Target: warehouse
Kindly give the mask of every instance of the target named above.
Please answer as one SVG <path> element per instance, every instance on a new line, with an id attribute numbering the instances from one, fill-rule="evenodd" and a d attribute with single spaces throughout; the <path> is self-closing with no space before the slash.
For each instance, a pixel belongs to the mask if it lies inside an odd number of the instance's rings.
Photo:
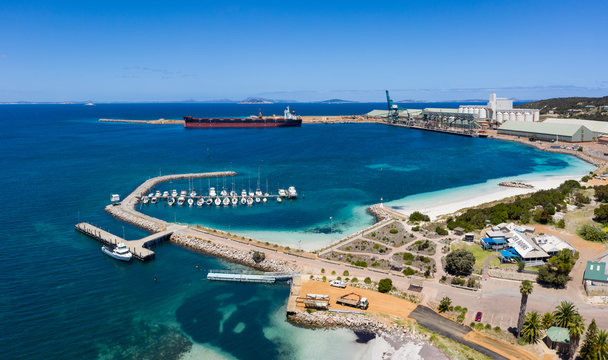
<path id="1" fill-rule="evenodd" d="M 533 138 L 538 140 L 572 142 L 586 142 L 593 141 L 597 134 L 585 126 L 576 124 L 561 124 L 541 122 L 530 122 L 508 121 L 499 127 L 498 134 Z"/>
<path id="2" fill-rule="evenodd" d="M 544 121 L 544 123 L 559 124 L 571 124 L 584 126 L 590 130 L 597 134 L 608 134 L 608 122 L 604 121 L 589 120 L 577 119 L 569 118 L 571 119 L 559 118 L 549 118 Z"/>

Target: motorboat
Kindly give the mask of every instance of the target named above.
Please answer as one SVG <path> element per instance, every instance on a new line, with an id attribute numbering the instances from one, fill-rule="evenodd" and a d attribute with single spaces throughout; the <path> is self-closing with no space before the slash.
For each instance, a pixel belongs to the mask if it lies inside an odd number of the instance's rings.
<path id="1" fill-rule="evenodd" d="M 125 244 L 121 242 L 116 247 L 112 248 L 111 247 L 106 245 L 102 246 L 102 252 L 111 257 L 122 261 L 126 261 L 127 262 L 131 260 L 132 256 L 131 252 L 128 249 Z"/>
<path id="2" fill-rule="evenodd" d="M 244 188 L 241 193 L 241 194 L 242 197 L 246 197 L 247 196 L 247 192 Z"/>
<path id="3" fill-rule="evenodd" d="M 252 205 L 254 201 L 252 197 L 248 197 L 247 200 L 247 205 Z"/>
<path id="4" fill-rule="evenodd" d="M 279 189 L 278 192 L 279 197 L 285 197 L 287 196 L 287 192 L 283 189 Z"/>
<path id="5" fill-rule="evenodd" d="M 144 204 L 148 204 L 149 202 L 149 198 L 148 196 L 144 196 L 142 199 L 142 203 Z"/>
<path id="6" fill-rule="evenodd" d="M 234 197 L 238 196 L 238 193 L 236 191 L 232 190 L 230 192 L 230 197 Z"/>
<path id="7" fill-rule="evenodd" d="M 166 199 L 169 197 L 169 193 L 168 191 L 164 191 L 162 196 L 165 200 Z"/>
<path id="8" fill-rule="evenodd" d="M 288 189 L 288 196 L 290 199 L 294 199 L 297 198 L 297 192 L 294 186 L 290 186 Z"/>
<path id="9" fill-rule="evenodd" d="M 233 206 L 239 205 L 238 204 L 238 198 L 235 196 L 234 195 L 231 199 L 231 202 Z"/>
<path id="10" fill-rule="evenodd" d="M 175 189 L 171 191 L 171 195 L 172 197 L 176 197 L 178 196 L 177 189 L 176 191 Z"/>
<path id="11" fill-rule="evenodd" d="M 194 199 L 192 198 L 188 198 L 187 201 L 188 205 L 191 206 L 194 204 Z"/>
<path id="12" fill-rule="evenodd" d="M 206 204 L 207 205 L 212 205 L 213 203 L 213 199 L 209 197 L 208 199 L 207 197 Z"/>
<path id="13" fill-rule="evenodd" d="M 198 198 L 197 202 L 197 206 L 199 207 L 203 206 L 205 202 L 203 198 L 201 197 L 199 198 Z"/>
<path id="14" fill-rule="evenodd" d="M 254 192 L 249 191 L 248 196 L 252 198 L 255 196 Z"/>
<path id="15" fill-rule="evenodd" d="M 183 190 L 181 191 L 180 192 L 180 196 L 186 197 L 187 195 L 187 191 Z"/>
<path id="16" fill-rule="evenodd" d="M 216 206 L 220 206 L 222 202 L 222 200 L 218 197 L 216 197 L 214 201 L 214 202 Z"/>
<path id="17" fill-rule="evenodd" d="M 225 207 L 226 206 L 230 205 L 230 198 L 228 197 L 224 197 L 222 201 L 222 203 Z"/>
<path id="18" fill-rule="evenodd" d="M 282 202 L 282 199 L 279 195 L 277 198 L 277 202 L 280 203 Z"/>
<path id="19" fill-rule="evenodd" d="M 174 197 L 170 197 L 167 201 L 167 203 L 169 206 L 173 206 L 174 205 L 176 201 Z"/>
<path id="20" fill-rule="evenodd" d="M 182 206 L 185 202 L 185 197 L 183 196 L 179 196 L 177 200 L 177 205 Z"/>
<path id="21" fill-rule="evenodd" d="M 111 197 L 111 202 L 116 202 L 120 201 L 120 197 L 119 194 L 112 194 Z"/>
<path id="22" fill-rule="evenodd" d="M 257 196 L 255 198 L 255 202 L 258 203 L 262 202 L 261 201 L 261 198 Z"/>
<path id="23" fill-rule="evenodd" d="M 263 195 L 262 190 L 258 188 L 257 190 L 256 188 L 255 195 L 256 196 L 261 197 Z"/>
<path id="24" fill-rule="evenodd" d="M 155 195 L 155 197 L 161 197 L 162 195 L 160 191 L 158 190 L 156 190 Z"/>
<path id="25" fill-rule="evenodd" d="M 242 205 L 246 205 L 247 203 L 247 198 L 245 197 L 241 197 L 241 200 L 240 201 Z"/>
<path id="26" fill-rule="evenodd" d="M 190 193 L 190 197 L 196 197 L 197 194 L 195 190 L 192 190 Z"/>
<path id="27" fill-rule="evenodd" d="M 263 197 L 262 200 L 263 203 L 265 203 L 269 200 L 268 199 L 267 197 Z"/>
<path id="28" fill-rule="evenodd" d="M 148 196 L 150 198 L 154 197 L 154 193 L 149 193 Z"/>
<path id="29" fill-rule="evenodd" d="M 216 192 L 214 187 L 210 187 L 209 190 L 209 196 L 213 198 L 217 196 Z"/>
<path id="30" fill-rule="evenodd" d="M 228 195 L 228 193 L 226 189 L 222 189 L 220 192 L 220 196 L 224 197 Z"/>
<path id="31" fill-rule="evenodd" d="M 158 203 L 158 198 L 154 196 L 150 198 L 150 203 L 152 204 L 154 204 Z"/>

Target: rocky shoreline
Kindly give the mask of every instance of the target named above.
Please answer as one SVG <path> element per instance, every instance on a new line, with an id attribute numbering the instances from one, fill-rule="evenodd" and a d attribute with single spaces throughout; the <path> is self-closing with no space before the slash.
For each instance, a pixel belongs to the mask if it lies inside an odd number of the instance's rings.
<path id="1" fill-rule="evenodd" d="M 128 212 L 121 208 L 121 206 L 107 205 L 105 211 L 114 217 L 118 219 L 141 228 L 151 232 L 155 233 L 163 231 L 166 227 L 159 222 L 150 220 L 142 216 L 137 216 Z"/>
<path id="2" fill-rule="evenodd" d="M 500 186 L 506 187 L 523 188 L 530 189 L 535 187 L 533 186 L 525 183 L 514 181 L 504 181 L 498 184 Z"/>
<path id="3" fill-rule="evenodd" d="M 287 262 L 266 258 L 257 264 L 253 259 L 253 251 L 247 252 L 221 245 L 216 244 L 210 241 L 200 238 L 180 233 L 174 233 L 170 238 L 171 241 L 177 244 L 205 254 L 218 257 L 263 271 L 280 272 L 293 272 L 294 270 Z"/>
<path id="4" fill-rule="evenodd" d="M 376 222 L 379 222 L 385 219 L 388 219 L 392 217 L 389 213 L 383 210 L 383 207 L 378 204 L 368 207 L 367 211 L 371 214 L 376 218 Z"/>

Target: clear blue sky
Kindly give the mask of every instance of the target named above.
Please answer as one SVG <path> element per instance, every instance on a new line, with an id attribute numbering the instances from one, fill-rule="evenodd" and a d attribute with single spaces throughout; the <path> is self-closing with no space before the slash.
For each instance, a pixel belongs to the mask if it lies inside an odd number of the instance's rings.
<path id="1" fill-rule="evenodd" d="M 484 98 L 494 89 L 501 96 L 530 99 L 558 96 L 608 96 L 608 1 L 439 1 L 307 1 L 294 3 L 283 1 L 71 1 L 53 1 L 1 0 L 0 5 L 0 101 L 84 101 L 161 101 L 233 99 L 255 96 L 306 101 L 332 98 L 383 101 L 383 89 L 391 89 L 396 100 L 409 99 L 434 100 Z"/>

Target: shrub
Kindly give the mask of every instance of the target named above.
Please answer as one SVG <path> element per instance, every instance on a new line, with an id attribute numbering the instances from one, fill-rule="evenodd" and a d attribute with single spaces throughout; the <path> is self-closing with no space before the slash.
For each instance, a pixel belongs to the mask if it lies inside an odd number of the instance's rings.
<path id="1" fill-rule="evenodd" d="M 374 233 L 373 231 L 371 234 L 372 237 L 375 237 L 376 235 L 375 231 Z"/>
<path id="2" fill-rule="evenodd" d="M 417 272 L 415 270 L 410 267 L 406 267 L 403 271 L 403 274 L 407 276 L 413 275 Z"/>
<path id="3" fill-rule="evenodd" d="M 569 279 L 569 274 L 576 261 L 576 257 L 567 249 L 563 249 L 547 261 L 538 271 L 537 282 L 558 287 L 563 287 Z"/>
<path id="4" fill-rule="evenodd" d="M 584 224 L 577 227 L 577 232 L 579 236 L 588 241 L 597 242 L 606 242 L 606 233 L 589 224 Z"/>
<path id="5" fill-rule="evenodd" d="M 380 245 L 378 244 L 374 244 L 373 249 L 377 250 L 378 248 L 379 250 Z"/>
<path id="6" fill-rule="evenodd" d="M 343 272 L 343 276 L 349 276 L 349 272 L 350 271 L 346 270 Z"/>
<path id="7" fill-rule="evenodd" d="M 565 222 L 565 221 L 563 218 L 559 220 L 556 224 L 557 227 L 560 228 L 564 229 L 566 225 Z"/>
<path id="8" fill-rule="evenodd" d="M 358 283 L 358 278 L 354 277 L 351 279 L 352 284 L 353 283 Z"/>
<path id="9" fill-rule="evenodd" d="M 503 330 L 498 326 L 496 326 L 492 329 L 496 332 L 499 332 Z"/>
<path id="10" fill-rule="evenodd" d="M 368 266 L 367 262 L 360 260 L 358 260 L 354 262 L 353 265 L 362 267 L 366 267 Z"/>
<path id="11" fill-rule="evenodd" d="M 398 232 L 398 230 L 396 229 L 391 229 L 389 232 L 392 234 L 397 234 Z"/>
<path id="12" fill-rule="evenodd" d="M 337 280 L 342 280 L 341 276 L 339 276 L 338 275 Z"/>
<path id="13" fill-rule="evenodd" d="M 323 276 L 322 279 L 323 282 L 326 282 L 327 280 L 326 276 Z"/>
<path id="14" fill-rule="evenodd" d="M 323 267 L 321 270 L 321 273 L 325 273 L 325 269 Z"/>
<path id="15" fill-rule="evenodd" d="M 428 216 L 421 213 L 419 211 L 415 211 L 410 215 L 409 220 L 410 222 L 414 222 L 427 221 L 427 222 L 431 220 L 430 219 Z"/>
<path id="16" fill-rule="evenodd" d="M 452 278 L 451 283 L 454 285 L 464 286 L 465 282 L 465 280 L 457 277 L 453 277 L 455 278 Z"/>
<path id="17" fill-rule="evenodd" d="M 413 228 L 412 226 L 412 231 L 420 232 L 418 231 L 420 231 L 420 227 L 418 226 L 414 226 Z"/>
<path id="18" fill-rule="evenodd" d="M 381 279 L 378 284 L 378 291 L 382 293 L 388 293 L 392 288 L 392 280 L 388 278 L 383 278 L 385 279 Z"/>
<path id="19" fill-rule="evenodd" d="M 522 272 L 524 270 L 525 266 L 525 262 L 520 260 L 518 260 L 517 263 L 518 268 L 518 272 Z"/>
<path id="20" fill-rule="evenodd" d="M 582 177 L 581 181 L 584 182 L 588 182 L 590 179 L 590 177 L 586 175 Z"/>
<path id="21" fill-rule="evenodd" d="M 372 282 L 371 278 L 367 277 L 364 279 L 364 283 L 369 285 L 369 284 L 373 283 Z"/>
<path id="22" fill-rule="evenodd" d="M 331 275 L 336 275 L 336 273 L 337 272 L 333 271 L 332 270 Z"/>
<path id="23" fill-rule="evenodd" d="M 442 298 L 438 307 L 438 311 L 441 313 L 447 311 L 448 311 L 451 306 L 452 302 L 450 298 L 446 296 L 447 297 Z"/>
<path id="24" fill-rule="evenodd" d="M 474 255 L 470 251 L 463 249 L 458 249 L 453 251 L 446 256 L 446 270 L 449 274 L 456 275 L 462 275 L 467 276 L 471 274 L 475 263 L 475 259 Z"/>
<path id="25" fill-rule="evenodd" d="M 599 206 L 600 207 L 594 209 L 594 213 L 596 220 L 603 223 L 607 221 L 608 221 L 608 205 L 604 204 L 603 204 Z"/>
<path id="26" fill-rule="evenodd" d="M 255 263 L 259 263 L 265 260 L 265 254 L 262 252 L 258 251 L 254 251 L 253 255 L 253 259 Z"/>
<path id="27" fill-rule="evenodd" d="M 485 325 L 485 329 L 487 330 L 491 330 L 492 328 L 491 323 L 490 325 L 489 323 Z"/>
<path id="28" fill-rule="evenodd" d="M 380 265 L 380 263 L 379 262 L 375 262 L 370 266 L 375 267 L 379 267 Z"/>
<path id="29" fill-rule="evenodd" d="M 448 231 L 447 230 L 442 228 L 442 227 L 437 226 L 435 230 L 435 232 L 439 235 L 448 235 Z"/>

